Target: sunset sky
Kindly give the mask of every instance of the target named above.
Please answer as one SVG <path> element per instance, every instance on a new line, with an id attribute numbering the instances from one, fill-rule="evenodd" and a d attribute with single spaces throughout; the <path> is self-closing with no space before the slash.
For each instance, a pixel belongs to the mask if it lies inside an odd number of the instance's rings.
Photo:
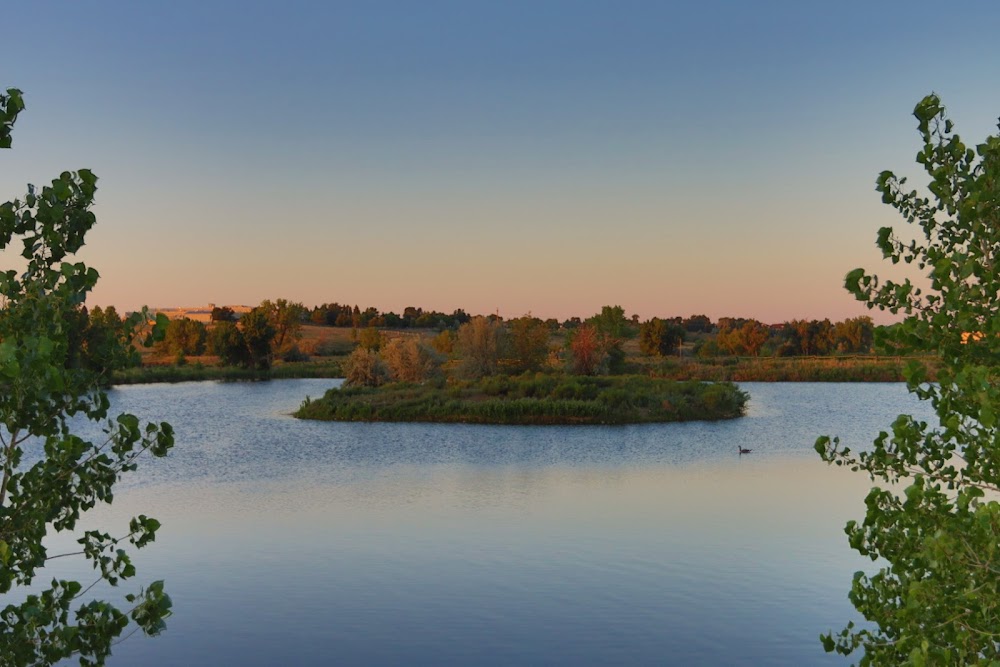
<path id="1" fill-rule="evenodd" d="M 642 317 L 701 314 L 779 321 L 795 318 L 842 318 L 867 312 L 842 289 L 843 274 L 859 265 L 880 270 L 875 231 L 898 220 L 874 191 L 875 176 L 884 168 L 916 176 L 918 141 L 911 109 L 927 92 L 939 92 L 964 139 L 975 144 L 995 130 L 1000 108 L 999 3 L 844 2 L 398 1 L 352 2 L 4 2 L 0 87 L 22 88 L 27 106 L 15 129 L 13 150 L 0 152 L 0 201 L 22 195 L 26 182 L 45 183 L 65 169 L 91 168 L 100 176 L 96 225 L 81 256 L 103 276 L 90 302 L 127 309 L 148 305 L 248 304 L 281 297 L 311 305 L 336 301 L 400 312 L 405 306 L 548 317 L 587 316 L 612 303 Z"/>

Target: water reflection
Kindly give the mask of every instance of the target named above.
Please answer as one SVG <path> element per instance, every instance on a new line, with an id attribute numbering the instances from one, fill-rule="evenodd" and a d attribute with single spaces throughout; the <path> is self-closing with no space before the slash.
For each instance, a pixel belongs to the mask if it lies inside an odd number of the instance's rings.
<path id="1" fill-rule="evenodd" d="M 868 480 L 821 464 L 810 448 L 818 433 L 839 434 L 854 445 L 866 443 L 898 413 L 915 406 L 897 385 L 746 385 L 752 396 L 750 416 L 733 422 L 604 428 L 494 427 L 301 423 L 286 416 L 305 394 L 320 395 L 324 381 L 292 381 L 263 384 L 132 387 L 114 392 L 115 404 L 177 425 L 179 446 L 172 456 L 147 467 L 95 522 L 105 527 L 144 511 L 165 522 L 157 546 L 141 554 L 140 572 L 166 578 L 177 609 L 163 638 L 125 642 L 116 652 L 117 664 L 175 665 L 247 664 L 453 664 L 572 663 L 800 665 L 840 662 L 821 653 L 816 636 L 855 617 L 845 596 L 852 571 L 867 566 L 846 547 L 842 524 L 861 514 Z M 738 457 L 736 443 L 755 449 L 752 455 Z"/>

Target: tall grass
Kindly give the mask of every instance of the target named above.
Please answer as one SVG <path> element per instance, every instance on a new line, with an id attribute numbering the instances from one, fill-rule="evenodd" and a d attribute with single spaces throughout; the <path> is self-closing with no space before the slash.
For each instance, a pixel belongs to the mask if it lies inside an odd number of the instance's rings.
<path id="1" fill-rule="evenodd" d="M 325 360 L 316 362 L 303 362 L 275 364 L 270 370 L 262 371 L 229 366 L 175 365 L 147 365 L 125 369 L 114 373 L 112 377 L 112 384 L 169 383 L 191 381 L 246 381 L 276 379 L 307 378 L 335 378 L 342 377 L 341 362 L 334 360 Z"/>
<path id="2" fill-rule="evenodd" d="M 903 370 L 913 358 L 897 357 L 837 357 L 747 358 L 721 357 L 705 359 L 668 359 L 647 368 L 652 376 L 680 380 L 727 381 L 742 382 L 904 382 Z M 929 379 L 935 379 L 938 362 L 935 356 L 915 359 L 927 367 Z"/>
<path id="3" fill-rule="evenodd" d="M 680 382 L 641 376 L 594 377 L 537 373 L 518 376 L 494 376 L 476 381 L 455 380 L 421 385 L 397 383 L 377 388 L 343 388 L 330 390 L 320 399 L 303 403 L 295 416 L 310 419 L 349 421 L 400 421 L 511 424 L 613 424 L 728 419 L 743 415 L 748 396 L 731 383 Z"/>

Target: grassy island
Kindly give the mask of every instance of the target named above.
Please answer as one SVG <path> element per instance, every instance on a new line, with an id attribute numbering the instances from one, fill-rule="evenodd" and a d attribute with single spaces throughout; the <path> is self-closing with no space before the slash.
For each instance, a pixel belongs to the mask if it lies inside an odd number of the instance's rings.
<path id="1" fill-rule="evenodd" d="M 512 424 L 615 424 L 729 419 L 743 416 L 748 395 L 730 383 L 681 382 L 643 376 L 606 376 L 598 377 L 539 373 L 513 377 L 500 375 L 474 380 L 441 380 L 422 384 L 392 383 L 377 387 L 348 387 L 331 389 L 319 400 L 306 400 L 295 414 L 299 418 L 323 420 Z"/>

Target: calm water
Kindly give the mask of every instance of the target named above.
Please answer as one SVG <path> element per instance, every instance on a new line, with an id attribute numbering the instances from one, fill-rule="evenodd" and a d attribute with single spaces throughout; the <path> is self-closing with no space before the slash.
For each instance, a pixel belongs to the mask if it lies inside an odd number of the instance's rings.
<path id="1" fill-rule="evenodd" d="M 504 427 L 299 422 L 286 415 L 307 395 L 320 396 L 330 380 L 292 380 L 249 384 L 198 383 L 129 387 L 111 392 L 115 407 L 175 425 L 178 445 L 168 460 L 148 461 L 118 492 L 114 506 L 94 514 L 93 524 L 120 531 L 132 514 L 149 513 L 164 522 L 157 543 L 138 554 L 140 580 L 165 579 L 176 610 L 161 638 L 133 637 L 116 648 L 112 665 L 546 664 L 765 665 L 844 664 L 822 652 L 817 635 L 857 618 L 846 597 L 853 571 L 873 566 L 849 550 L 841 528 L 848 519 L 861 517 L 868 480 L 821 463 L 811 448 L 817 434 L 838 434 L 851 445 L 864 446 L 901 411 L 930 415 L 897 384 L 744 384 L 752 397 L 748 417 L 730 422 L 616 427 Z M 736 444 L 755 450 L 740 458 Z"/>

